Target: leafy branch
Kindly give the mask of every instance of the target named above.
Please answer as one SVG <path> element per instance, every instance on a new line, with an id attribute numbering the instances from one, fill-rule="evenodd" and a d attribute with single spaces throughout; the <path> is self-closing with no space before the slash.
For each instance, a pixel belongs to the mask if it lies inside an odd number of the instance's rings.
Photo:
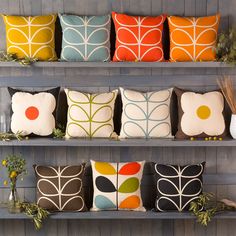
<path id="1" fill-rule="evenodd" d="M 20 206 L 24 214 L 25 214 L 29 217 L 32 218 L 34 225 L 36 230 L 40 230 L 42 228 L 43 220 L 44 220 L 48 217 L 49 213 L 48 211 L 40 207 L 36 204 L 34 203 L 22 202 L 21 204 L 20 202 Z"/>
<path id="2" fill-rule="evenodd" d="M 3 62 L 17 62 L 23 66 L 31 65 L 32 64 L 38 61 L 38 59 L 36 58 L 31 58 L 29 57 L 19 58 L 15 55 L 17 54 L 12 53 L 8 53 L 4 51 L 0 51 L 0 61 Z"/>
<path id="3" fill-rule="evenodd" d="M 196 217 L 198 222 L 203 226 L 207 226 L 208 224 L 212 219 L 215 215 L 221 213 L 225 211 L 231 211 L 236 209 L 236 206 L 234 202 L 227 199 L 224 199 L 220 201 L 217 201 L 215 197 L 212 193 L 204 193 L 198 197 L 196 200 L 191 202 L 189 211 L 193 213 Z"/>
<path id="4" fill-rule="evenodd" d="M 6 133 L 2 132 L 4 133 L 0 133 L 0 141 L 9 141 L 13 139 L 17 139 L 18 141 L 22 141 L 24 139 L 24 135 L 23 137 L 22 132 L 18 132 L 14 134 L 15 133 Z M 25 139 L 28 139 L 28 137 L 25 137 Z"/>
<path id="5" fill-rule="evenodd" d="M 231 28 L 228 32 L 224 32 L 219 35 L 218 40 L 216 47 L 216 50 L 217 60 L 223 62 L 236 65 L 236 29 Z"/>

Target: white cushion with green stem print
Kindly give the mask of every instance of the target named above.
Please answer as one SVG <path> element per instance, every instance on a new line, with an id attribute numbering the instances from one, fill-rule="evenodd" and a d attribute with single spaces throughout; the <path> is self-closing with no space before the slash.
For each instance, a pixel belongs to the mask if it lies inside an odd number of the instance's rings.
<path id="1" fill-rule="evenodd" d="M 117 95 L 117 90 L 112 91 L 112 92 L 96 94 L 92 94 L 80 92 L 68 89 L 65 90 L 67 97 L 68 108 L 67 121 L 66 134 L 66 138 L 91 137 L 109 138 L 113 133 L 114 129 L 113 118 L 114 110 L 114 106 Z"/>

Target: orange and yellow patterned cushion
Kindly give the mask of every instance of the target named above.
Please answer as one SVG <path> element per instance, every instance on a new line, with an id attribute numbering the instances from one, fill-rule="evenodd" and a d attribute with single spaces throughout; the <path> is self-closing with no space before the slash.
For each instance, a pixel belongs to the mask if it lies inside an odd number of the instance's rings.
<path id="1" fill-rule="evenodd" d="M 220 15 L 218 14 L 214 16 L 202 17 L 194 18 L 196 17 L 180 17 L 172 16 L 168 17 L 168 21 L 170 32 L 170 60 L 175 62 L 182 61 L 211 61 L 215 60 L 216 56 L 215 48 L 216 44 L 217 38 L 218 27 L 220 19 Z"/>
<path id="2" fill-rule="evenodd" d="M 30 17 L 32 16 L 12 16 L 2 15 L 6 26 L 6 32 L 7 52 L 15 54 L 19 58 L 29 57 L 30 58 L 36 58 L 43 61 L 48 60 L 56 60 L 57 58 L 55 51 L 55 47 L 54 36 L 55 27 L 56 15 L 39 16 Z"/>

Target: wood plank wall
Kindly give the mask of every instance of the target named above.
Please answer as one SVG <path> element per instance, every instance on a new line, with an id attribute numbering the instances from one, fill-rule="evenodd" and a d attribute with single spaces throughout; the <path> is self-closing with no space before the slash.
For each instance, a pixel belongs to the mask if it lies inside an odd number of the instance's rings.
<path id="1" fill-rule="evenodd" d="M 91 159 L 114 161 L 145 160 L 165 163 L 182 164 L 197 163 L 203 161 L 207 161 L 206 174 L 234 174 L 236 170 L 236 147 L 224 148 L 220 147 L 198 148 L 170 148 L 166 147 L 158 148 L 136 148 L 86 147 L 57 147 L 46 148 L 26 147 L 5 147 L 0 149 L 0 159 L 11 153 L 21 153 L 27 158 L 29 174 L 21 184 L 19 189 L 21 196 L 29 200 L 35 200 L 34 175 L 31 164 L 51 164 L 56 165 L 73 164 Z M 195 16 L 211 15 L 219 11 L 222 15 L 220 30 L 226 30 L 236 24 L 236 0 L 230 0 L 111 0 L 16 0 L 12 1 L 6 0 L 0 0 L 0 12 L 5 14 L 28 15 L 46 14 L 60 12 L 80 14 L 97 15 L 106 14 L 114 11 L 134 14 L 149 15 L 157 15 L 163 12 L 169 14 Z M 63 220 L 48 220 L 42 231 L 36 233 L 30 221 L 14 221 L 2 220 L 0 224 L 0 236 L 32 236 L 37 235 L 44 236 L 48 235 L 53 236 L 99 235 L 136 236 L 142 235 L 183 236 L 209 236 L 213 235 L 226 236 L 236 235 L 236 226 L 234 220 L 224 220 L 214 221 L 206 228 L 198 225 L 192 220 L 130 220 L 126 221 L 120 220 L 73 220 L 69 221 Z M 97 76 L 129 75 L 136 76 L 143 76 L 142 82 L 135 84 L 124 82 L 120 84 L 133 88 L 143 90 L 151 90 L 176 85 L 182 87 L 206 91 L 217 87 L 215 80 L 220 74 L 229 74 L 236 78 L 236 69 L 155 69 L 145 68 L 121 69 L 117 68 L 109 69 L 93 69 L 33 68 L 0 68 L 0 76 L 8 77 L 13 76 L 35 76 L 39 77 L 50 76 L 54 78 L 61 76 L 65 77 L 65 81 L 72 77 L 78 79 L 78 88 L 85 91 L 94 92 L 108 91 L 114 89 L 112 83 L 107 85 L 97 83 L 88 87 L 81 87 L 84 75 Z M 214 192 L 220 197 L 231 197 L 236 199 L 236 180 L 235 184 L 213 185 L 204 186 L 205 190 Z M 5 88 L 0 88 L 0 111 L 9 114 L 10 99 Z M 0 173 L 0 201 L 6 201 L 8 193 L 8 189 L 1 186 L 4 174 L 1 168 Z M 0 48 L 5 49 L 5 36 L 3 22 L 0 21 Z M 152 76 L 157 79 L 147 83 L 144 76 Z M 144 202 L 148 205 L 149 199 L 145 197 Z"/>

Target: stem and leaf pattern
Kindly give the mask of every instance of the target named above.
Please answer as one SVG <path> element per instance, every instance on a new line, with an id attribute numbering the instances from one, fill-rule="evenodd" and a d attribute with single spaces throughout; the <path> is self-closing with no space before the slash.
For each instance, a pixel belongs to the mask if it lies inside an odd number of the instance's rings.
<path id="1" fill-rule="evenodd" d="M 67 89 L 65 89 L 67 96 L 68 106 L 68 118 L 66 132 L 66 138 L 85 137 L 104 137 L 108 138 L 112 135 L 114 128 L 113 121 L 114 105 L 117 94 L 117 90 L 108 93 L 96 94 L 88 94 Z"/>

